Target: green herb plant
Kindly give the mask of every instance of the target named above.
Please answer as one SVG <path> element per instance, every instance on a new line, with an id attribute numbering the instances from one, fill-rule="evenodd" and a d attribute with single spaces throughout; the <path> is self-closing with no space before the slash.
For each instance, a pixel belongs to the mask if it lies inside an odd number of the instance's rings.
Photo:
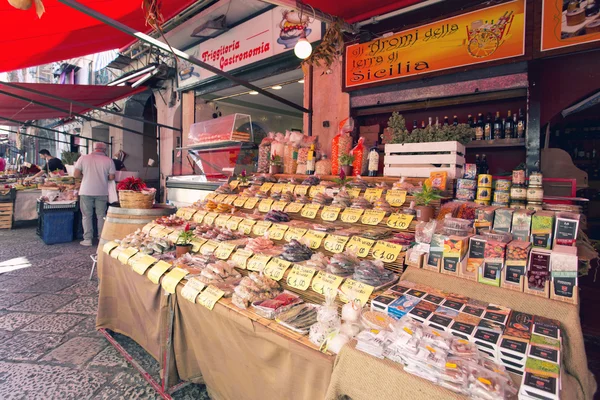
<path id="1" fill-rule="evenodd" d="M 438 190 L 433 188 L 425 182 L 424 182 L 421 190 L 413 193 L 417 205 L 424 206 L 429 206 L 433 201 L 443 198 Z"/>
<path id="2" fill-rule="evenodd" d="M 354 161 L 354 156 L 349 154 L 343 154 L 338 157 L 340 165 L 345 166 L 352 166 Z"/>
<path id="3" fill-rule="evenodd" d="M 383 143 L 388 144 L 421 143 L 432 142 L 457 141 L 463 144 L 469 143 L 474 135 L 474 129 L 467 124 L 449 125 L 428 126 L 424 128 L 418 128 L 409 133 L 406 127 L 405 118 L 400 114 L 394 111 L 388 122 L 388 130 L 382 135 Z"/>

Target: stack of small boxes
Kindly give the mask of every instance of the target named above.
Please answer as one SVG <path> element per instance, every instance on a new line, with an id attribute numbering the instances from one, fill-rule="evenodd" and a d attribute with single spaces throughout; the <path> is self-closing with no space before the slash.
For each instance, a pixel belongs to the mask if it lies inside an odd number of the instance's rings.
<path id="1" fill-rule="evenodd" d="M 464 170 L 463 179 L 457 179 L 456 188 L 456 198 L 459 200 L 469 201 L 473 201 L 476 196 L 477 182 L 477 169 L 475 164 L 466 164 Z"/>
<path id="2" fill-rule="evenodd" d="M 492 179 L 493 181 L 492 175 L 486 174 L 479 174 L 477 180 L 477 196 L 475 202 L 481 205 L 490 205 L 492 196 Z"/>

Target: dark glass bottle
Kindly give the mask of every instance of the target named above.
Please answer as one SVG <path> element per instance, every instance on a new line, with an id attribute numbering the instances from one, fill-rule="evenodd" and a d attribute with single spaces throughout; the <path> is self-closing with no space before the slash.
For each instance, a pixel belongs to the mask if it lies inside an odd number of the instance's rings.
<path id="1" fill-rule="evenodd" d="M 448 116 L 444 116 L 444 119 L 443 126 L 449 126 L 449 120 Z"/>
<path id="2" fill-rule="evenodd" d="M 454 115 L 453 118 L 453 126 L 457 126 L 459 123 L 457 115 Z"/>
<path id="3" fill-rule="evenodd" d="M 471 114 L 469 114 L 467 120 L 467 124 L 472 128 L 476 127 L 475 126 L 473 118 Z"/>
<path id="4" fill-rule="evenodd" d="M 524 138 L 525 136 L 526 121 L 521 109 L 519 109 L 519 114 L 516 127 L 516 137 L 519 138 Z"/>
<path id="5" fill-rule="evenodd" d="M 511 114 L 511 110 L 508 110 L 508 114 L 504 125 L 504 138 L 513 138 L 514 136 L 514 132 L 513 119 Z"/>
<path id="6" fill-rule="evenodd" d="M 486 121 L 484 127 L 484 136 L 485 140 L 491 140 L 492 138 L 492 122 L 491 113 L 488 112 L 486 119 Z"/>
<path id="7" fill-rule="evenodd" d="M 413 120 L 413 130 L 418 128 L 417 121 L 418 120 Z"/>
<path id="8" fill-rule="evenodd" d="M 477 174 L 479 175 L 481 170 L 480 154 L 476 154 L 475 162 Z"/>
<path id="9" fill-rule="evenodd" d="M 481 164 L 481 173 L 484 174 L 489 174 L 489 167 L 487 161 L 486 154 L 484 154 L 482 155 Z"/>
<path id="10" fill-rule="evenodd" d="M 497 110 L 496 114 L 493 127 L 493 139 L 498 139 L 502 138 L 503 129 L 502 125 L 502 121 L 500 117 L 500 112 L 498 111 Z"/>
<path id="11" fill-rule="evenodd" d="M 477 123 L 475 129 L 476 140 L 483 140 L 484 136 L 484 122 L 482 113 L 478 113 Z"/>

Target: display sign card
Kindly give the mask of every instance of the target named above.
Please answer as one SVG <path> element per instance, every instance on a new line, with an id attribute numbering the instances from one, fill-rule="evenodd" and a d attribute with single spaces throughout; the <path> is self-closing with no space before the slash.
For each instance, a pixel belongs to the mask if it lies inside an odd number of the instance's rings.
<path id="1" fill-rule="evenodd" d="M 243 207 L 245 209 L 254 209 L 254 208 L 260 199 L 257 197 L 252 197 L 247 199 Z"/>
<path id="2" fill-rule="evenodd" d="M 376 200 L 377 200 L 381 197 L 383 193 L 383 189 L 373 188 L 370 188 L 366 189 L 364 194 L 363 197 L 367 200 L 372 203 Z"/>
<path id="3" fill-rule="evenodd" d="M 393 207 L 398 207 L 402 206 L 405 202 L 406 200 L 407 192 L 402 190 L 392 189 L 394 190 L 388 190 L 385 197 L 387 202 Z"/>
<path id="4" fill-rule="evenodd" d="M 317 271 L 313 268 L 295 264 L 289 274 L 286 281 L 287 285 L 296 289 L 304 291 L 307 290 L 311 283 L 312 279 L 316 272 Z"/>
<path id="5" fill-rule="evenodd" d="M 392 227 L 390 228 L 401 230 L 405 230 L 409 228 L 411 223 L 414 218 L 414 215 L 404 214 L 392 214 L 387 221 L 387 226 Z"/>
<path id="6" fill-rule="evenodd" d="M 241 217 L 235 216 L 231 216 L 227 222 L 226 227 L 231 230 L 234 231 L 238 230 L 238 229 L 240 222 L 244 219 Z"/>
<path id="7" fill-rule="evenodd" d="M 350 238 L 350 239 L 346 248 L 347 250 L 351 250 L 355 253 L 357 257 L 363 258 L 368 256 L 370 250 L 373 246 L 375 244 L 375 240 L 364 238 L 358 236 L 354 236 Z"/>
<path id="8" fill-rule="evenodd" d="M 214 225 L 214 223 L 219 214 L 214 212 L 208 212 L 204 218 L 204 223 L 208 225 Z"/>
<path id="9" fill-rule="evenodd" d="M 224 201 L 227 196 L 228 195 L 223 194 L 219 194 L 212 200 L 217 203 L 221 203 L 224 202 Z"/>
<path id="10" fill-rule="evenodd" d="M 203 244 L 206 243 L 207 239 L 201 238 L 195 238 L 190 241 L 192 246 L 191 251 L 194 253 L 196 253 L 201 250 L 200 249 Z"/>
<path id="11" fill-rule="evenodd" d="M 196 302 L 196 299 L 201 292 L 206 286 L 205 284 L 196 277 L 191 277 L 186 283 L 183 288 L 181 292 L 182 297 L 191 302 L 194 303 Z"/>
<path id="12" fill-rule="evenodd" d="M 299 195 L 307 195 L 310 186 L 304 185 L 297 185 L 294 190 L 294 194 Z"/>
<path id="13" fill-rule="evenodd" d="M 239 196 L 234 200 L 233 204 L 234 206 L 239 208 L 243 207 L 248 199 L 247 197 L 243 197 Z"/>
<path id="14" fill-rule="evenodd" d="M 271 210 L 271 207 L 274 201 L 273 199 L 265 199 L 261 200 L 258 206 L 258 209 L 260 212 L 267 213 Z"/>
<path id="15" fill-rule="evenodd" d="M 271 209 L 273 211 L 284 211 L 284 210 L 288 204 L 286 201 L 276 201 L 272 204 Z"/>
<path id="16" fill-rule="evenodd" d="M 286 232 L 284 236 L 284 239 L 288 242 L 295 239 L 295 240 L 299 240 L 301 238 L 306 234 L 307 230 L 308 229 L 302 228 L 290 227 Z"/>
<path id="17" fill-rule="evenodd" d="M 320 185 L 315 185 L 317 186 L 311 186 L 309 190 L 309 196 L 311 197 L 315 197 L 317 194 L 326 192 L 325 191 L 325 187 Z"/>
<path id="18" fill-rule="evenodd" d="M 228 221 L 231 217 L 231 215 L 229 214 L 220 214 L 215 220 L 215 225 L 222 228 L 226 227 Z"/>
<path id="19" fill-rule="evenodd" d="M 150 281 L 155 284 L 158 285 L 161 277 L 167 271 L 171 268 L 171 265 L 166 262 L 162 260 L 160 260 L 151 268 L 150 269 L 147 276 Z"/>
<path id="20" fill-rule="evenodd" d="M 303 239 L 306 239 L 308 246 L 309 247 L 314 250 L 318 249 L 321 245 L 322 241 L 327 235 L 326 233 L 313 230 L 308 230 L 308 231 L 303 237 Z"/>
<path id="21" fill-rule="evenodd" d="M 251 233 L 253 227 L 256 223 L 256 221 L 254 220 L 244 219 L 244 220 L 240 222 L 238 230 L 243 233 L 247 235 Z"/>
<path id="22" fill-rule="evenodd" d="M 161 285 L 164 290 L 170 294 L 174 294 L 178 284 L 188 273 L 187 271 L 181 268 L 176 267 L 167 273 L 162 280 Z"/>
<path id="23" fill-rule="evenodd" d="M 262 184 L 259 191 L 267 193 L 274 185 L 275 184 L 270 182 L 266 182 Z"/>
<path id="24" fill-rule="evenodd" d="M 291 262 L 275 257 L 274 256 L 267 264 L 263 271 L 264 275 L 276 281 L 278 281 L 282 279 L 284 275 L 286 270 L 291 266 Z"/>
<path id="25" fill-rule="evenodd" d="M 235 249 L 236 245 L 231 243 L 221 242 L 215 251 L 214 254 L 218 259 L 225 260 L 229 258 L 229 257 Z"/>
<path id="26" fill-rule="evenodd" d="M 285 185 L 285 184 L 280 183 L 276 183 L 272 186 L 271 191 L 271 193 L 281 193 Z"/>
<path id="27" fill-rule="evenodd" d="M 103 252 L 107 254 L 110 254 L 111 251 L 117 247 L 118 247 L 118 245 L 117 243 L 113 241 L 109 241 L 103 245 Z"/>
<path id="28" fill-rule="evenodd" d="M 367 284 L 350 279 L 346 279 L 342 285 L 340 289 L 340 300 L 345 303 L 349 301 L 348 297 L 358 299 L 363 307 L 366 304 L 375 288 Z"/>
<path id="29" fill-rule="evenodd" d="M 278 224 L 273 224 L 269 230 L 268 231 L 269 238 L 272 240 L 283 240 L 285 234 L 288 229 L 288 225 Z"/>
<path id="30" fill-rule="evenodd" d="M 203 223 L 204 217 L 206 216 L 207 212 L 205 211 L 198 211 L 194 214 L 193 219 L 193 221 L 199 224 Z"/>
<path id="31" fill-rule="evenodd" d="M 342 209 L 340 207 L 330 206 L 325 206 L 321 212 L 321 219 L 325 221 L 336 221 Z"/>
<path id="32" fill-rule="evenodd" d="M 286 206 L 285 211 L 287 213 L 297 213 L 301 211 L 303 209 L 304 205 L 305 204 L 299 203 L 290 203 Z"/>
<path id="33" fill-rule="evenodd" d="M 342 284 L 343 278 L 338 276 L 327 273 L 323 271 L 319 271 L 317 275 L 313 280 L 311 286 L 314 291 L 323 295 L 333 296 L 337 295 L 337 289 Z"/>
<path id="34" fill-rule="evenodd" d="M 316 216 L 320 208 L 320 204 L 306 204 L 303 208 L 301 212 L 301 216 L 305 218 L 314 219 Z"/>
<path id="35" fill-rule="evenodd" d="M 272 224 L 271 222 L 267 221 L 258 221 L 254 226 L 252 230 L 252 231 L 254 235 L 261 236 L 265 234 Z"/>
<path id="36" fill-rule="evenodd" d="M 362 189 L 356 188 L 350 188 L 352 189 L 347 189 L 348 195 L 349 193 L 350 198 L 355 198 L 359 197 L 361 190 Z"/>
<path id="37" fill-rule="evenodd" d="M 363 215 L 361 219 L 361 223 L 367 225 L 377 225 L 382 221 L 386 214 L 386 212 L 384 211 L 370 210 L 366 210 Z"/>
<path id="38" fill-rule="evenodd" d="M 237 267 L 241 269 L 246 269 L 247 262 L 248 260 L 253 254 L 250 250 L 240 249 L 238 249 L 233 255 L 231 259 L 232 263 Z"/>
<path id="39" fill-rule="evenodd" d="M 358 222 L 364 211 L 364 210 L 360 209 L 346 208 L 342 213 L 341 218 L 342 222 L 349 223 L 354 223 Z"/>
<path id="40" fill-rule="evenodd" d="M 234 194 L 235 195 L 228 195 L 223 201 L 224 203 L 229 205 L 233 205 L 234 201 L 236 200 L 238 196 Z"/>
<path id="41" fill-rule="evenodd" d="M 197 298 L 197 302 L 205 307 L 210 310 L 212 310 L 217 302 L 223 297 L 225 293 L 221 290 L 210 284 Z"/>
<path id="42" fill-rule="evenodd" d="M 404 246 L 384 241 L 378 241 L 373 248 L 373 258 L 378 259 L 386 263 L 390 263 L 396 261 Z"/>
<path id="43" fill-rule="evenodd" d="M 261 255 L 257 254 L 248 260 L 247 264 L 247 268 L 248 270 L 253 271 L 262 272 L 271 258 L 271 256 L 265 255 Z"/>
<path id="44" fill-rule="evenodd" d="M 143 253 L 138 253 L 133 257 L 129 260 L 128 264 L 132 267 L 133 271 L 139 274 L 139 275 L 143 275 L 149 267 L 158 261 L 158 260 L 151 256 Z"/>
<path id="45" fill-rule="evenodd" d="M 345 246 L 350 238 L 346 236 L 335 235 L 329 234 L 324 242 L 324 249 L 333 253 L 343 253 Z"/>
<path id="46" fill-rule="evenodd" d="M 203 244 L 200 248 L 200 253 L 203 255 L 209 255 L 213 254 L 219 245 L 220 244 L 218 241 L 214 240 L 208 240 L 207 242 Z"/>
<path id="47" fill-rule="evenodd" d="M 139 252 L 139 250 L 135 248 L 131 247 L 125 249 L 119 254 L 118 259 L 121 263 L 126 264 L 128 264 L 129 259 Z"/>

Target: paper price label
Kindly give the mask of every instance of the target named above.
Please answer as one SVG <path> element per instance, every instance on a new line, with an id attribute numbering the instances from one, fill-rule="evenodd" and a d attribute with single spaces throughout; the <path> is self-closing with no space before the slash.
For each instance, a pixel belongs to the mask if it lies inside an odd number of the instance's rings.
<path id="1" fill-rule="evenodd" d="M 158 261 L 153 257 L 149 255 L 141 253 L 138 253 L 133 257 L 129 260 L 128 264 L 132 267 L 133 271 L 139 274 L 139 275 L 143 275 L 149 267 Z"/>
<path id="2" fill-rule="evenodd" d="M 222 228 L 226 227 L 227 223 L 231 217 L 231 215 L 229 214 L 220 214 L 215 220 L 215 225 Z"/>
<path id="3" fill-rule="evenodd" d="M 142 232 L 148 234 L 153 228 L 157 226 L 155 223 L 148 223 L 142 228 Z"/>
<path id="4" fill-rule="evenodd" d="M 215 203 L 220 203 L 224 202 L 224 201 L 227 196 L 226 194 L 219 194 L 213 199 Z"/>
<path id="5" fill-rule="evenodd" d="M 321 245 L 322 241 L 327 235 L 327 234 L 323 232 L 319 232 L 312 230 L 308 230 L 308 232 L 302 238 L 307 240 L 308 246 L 312 249 L 318 249 Z"/>
<path id="6" fill-rule="evenodd" d="M 176 244 L 179 238 L 181 231 L 175 231 L 171 233 L 170 233 L 167 237 L 168 240 L 175 244 Z"/>
<path id="7" fill-rule="evenodd" d="M 199 224 L 203 223 L 204 218 L 207 214 L 207 212 L 205 211 L 198 211 L 194 214 L 193 219 L 193 221 Z"/>
<path id="8" fill-rule="evenodd" d="M 363 197 L 367 200 L 372 203 L 373 202 L 381 197 L 383 193 L 383 189 L 371 188 L 367 188 L 369 189 L 366 189 Z"/>
<path id="9" fill-rule="evenodd" d="M 282 192 L 284 193 L 289 192 L 294 193 L 295 191 L 295 187 L 296 185 L 288 183 L 289 184 L 285 184 L 285 185 Z"/>
<path id="10" fill-rule="evenodd" d="M 260 199 L 256 197 L 252 197 L 247 199 L 243 207 L 245 209 L 254 209 L 254 208 Z"/>
<path id="11" fill-rule="evenodd" d="M 239 224 L 239 226 L 238 230 L 243 233 L 247 235 L 251 233 L 253 227 L 256 223 L 256 221 L 247 219 L 243 219 Z"/>
<path id="12" fill-rule="evenodd" d="M 306 233 L 308 229 L 302 228 L 300 228 L 290 227 L 287 231 L 284 236 L 285 240 L 289 242 L 294 239 L 298 240 L 303 237 Z"/>
<path id="13" fill-rule="evenodd" d="M 119 254 L 118 259 L 121 263 L 126 264 L 128 264 L 129 259 L 139 252 L 139 250 L 135 248 L 131 247 L 125 249 Z"/>
<path id="14" fill-rule="evenodd" d="M 271 210 L 278 211 L 283 211 L 288 204 L 286 201 L 275 201 L 271 207 Z"/>
<path id="15" fill-rule="evenodd" d="M 207 194 L 204 199 L 207 200 L 211 200 L 215 198 L 218 194 L 214 192 L 210 192 L 212 193 Z"/>
<path id="16" fill-rule="evenodd" d="M 118 247 L 118 245 L 117 243 L 113 241 L 110 241 L 103 245 L 103 252 L 107 254 L 110 254 L 111 251 L 117 247 Z"/>
<path id="17" fill-rule="evenodd" d="M 366 304 L 374 290 L 374 287 L 351 279 L 346 279 L 342 285 L 340 289 L 340 300 L 347 304 L 349 300 L 347 296 L 355 297 L 354 298 L 359 300 L 362 306 L 366 305 Z"/>
<path id="18" fill-rule="evenodd" d="M 234 216 L 232 216 L 227 222 L 226 227 L 227 225 L 227 228 L 233 231 L 238 230 L 239 225 L 240 223 L 243 219 L 242 217 Z"/>
<path id="19" fill-rule="evenodd" d="M 178 283 L 189 273 L 185 270 L 177 267 L 167 273 L 162 280 L 161 285 L 164 290 L 170 294 L 174 294 Z"/>
<path id="20" fill-rule="evenodd" d="M 233 204 L 234 206 L 239 208 L 243 207 L 246 202 L 249 199 L 246 197 L 238 197 L 234 200 Z"/>
<path id="21" fill-rule="evenodd" d="M 273 185 L 271 189 L 271 193 L 281 193 L 285 185 L 281 183 L 277 183 Z"/>
<path id="22" fill-rule="evenodd" d="M 361 209 L 345 208 L 341 215 L 341 220 L 346 223 L 354 223 L 358 222 L 364 211 L 364 210 Z"/>
<path id="23" fill-rule="evenodd" d="M 193 277 L 193 278 L 188 279 L 181 292 L 182 297 L 191 302 L 195 304 L 197 296 L 201 293 L 200 292 L 207 286 L 197 278 Z"/>
<path id="24" fill-rule="evenodd" d="M 252 230 L 252 231 L 254 235 L 261 236 L 265 234 L 272 224 L 271 222 L 267 221 L 258 221 L 254 226 Z"/>
<path id="25" fill-rule="evenodd" d="M 388 190 L 385 197 L 389 204 L 394 207 L 398 207 L 402 206 L 405 202 L 406 200 L 407 192 L 402 190 L 392 189 L 394 190 Z"/>
<path id="26" fill-rule="evenodd" d="M 237 267 L 241 269 L 246 269 L 247 262 L 248 260 L 253 254 L 251 251 L 242 249 L 240 249 L 235 252 L 231 258 L 232 263 Z"/>
<path id="27" fill-rule="evenodd" d="M 234 250 L 235 250 L 236 246 L 235 244 L 227 243 L 222 242 L 214 252 L 215 256 L 219 259 L 224 260 L 228 259 Z"/>
<path id="28" fill-rule="evenodd" d="M 260 190 L 261 192 L 265 192 L 265 193 L 269 192 L 274 185 L 275 184 L 270 182 L 266 182 L 261 185 Z"/>
<path id="29" fill-rule="evenodd" d="M 353 236 L 349 241 L 347 246 L 347 250 L 353 251 L 356 255 L 358 257 L 362 258 L 367 257 L 371 248 L 375 244 L 375 240 L 364 238 L 357 236 Z"/>
<path id="30" fill-rule="evenodd" d="M 164 238 L 166 238 L 176 230 L 174 229 L 169 227 L 165 227 L 162 232 Z"/>
<path id="31" fill-rule="evenodd" d="M 283 239 L 285 234 L 288 229 L 288 226 L 281 224 L 274 224 L 268 231 L 269 238 L 272 240 L 281 240 Z"/>
<path id="32" fill-rule="evenodd" d="M 166 236 L 165 230 L 164 227 L 160 226 L 158 226 L 153 229 L 152 230 L 149 235 L 154 238 L 161 238 L 165 236 Z"/>
<path id="33" fill-rule="evenodd" d="M 273 204 L 274 200 L 272 199 L 264 199 L 260 201 L 258 208 L 259 211 L 264 213 L 268 213 L 271 209 L 271 205 Z"/>
<path id="34" fill-rule="evenodd" d="M 303 209 L 304 205 L 305 204 L 299 203 L 291 203 L 286 206 L 285 211 L 287 213 L 296 213 L 300 212 Z"/>
<path id="35" fill-rule="evenodd" d="M 162 260 L 160 260 L 151 268 L 150 269 L 148 273 L 148 279 L 153 283 L 157 285 L 159 284 L 160 279 L 164 273 L 170 269 L 171 265 L 166 262 Z"/>
<path id="36" fill-rule="evenodd" d="M 403 214 L 393 214 L 388 218 L 387 225 L 388 226 L 395 229 L 404 230 L 408 229 L 414 217 L 413 215 Z"/>
<path id="37" fill-rule="evenodd" d="M 233 181 L 229 182 L 229 186 L 230 186 L 232 190 L 234 190 L 239 186 L 240 182 L 239 180 L 231 180 Z"/>
<path id="38" fill-rule="evenodd" d="M 182 217 L 186 220 L 190 221 L 196 212 L 196 210 L 192 209 L 185 209 L 184 213 Z"/>
<path id="39" fill-rule="evenodd" d="M 395 261 L 402 250 L 403 246 L 396 244 L 382 241 L 378 241 L 373 248 L 373 253 L 372 251 L 373 258 L 378 259 L 386 263 L 390 263 Z"/>
<path id="40" fill-rule="evenodd" d="M 197 297 L 197 302 L 205 307 L 210 310 L 212 310 L 217 302 L 223 297 L 224 293 L 225 292 L 211 285 L 210 285 Z"/>
<path id="41" fill-rule="evenodd" d="M 314 268 L 307 267 L 299 265 L 294 265 L 294 266 L 288 275 L 286 282 L 289 286 L 303 291 L 307 290 L 311 283 L 312 279 L 316 272 Z"/>
<path id="42" fill-rule="evenodd" d="M 361 190 L 360 188 L 350 188 L 352 189 L 347 189 L 348 195 L 349 193 L 350 198 L 355 198 L 359 197 Z"/>
<path id="43" fill-rule="evenodd" d="M 316 204 L 306 204 L 303 208 L 301 212 L 301 216 L 305 218 L 314 219 L 316 216 L 320 208 L 320 205 Z"/>
<path id="44" fill-rule="evenodd" d="M 327 236 L 324 242 L 324 249 L 333 253 L 340 253 L 344 251 L 344 247 L 349 240 L 349 237 L 336 235 L 331 235 L 331 234 Z"/>
<path id="45" fill-rule="evenodd" d="M 310 187 L 306 185 L 297 185 L 294 190 L 294 194 L 299 195 L 307 195 L 308 191 Z"/>
<path id="46" fill-rule="evenodd" d="M 214 225 L 214 223 L 219 214 L 214 212 L 208 212 L 204 218 L 204 223 L 210 225 Z"/>
<path id="47" fill-rule="evenodd" d="M 111 257 L 115 259 L 118 259 L 118 257 L 123 250 L 124 249 L 120 247 L 116 247 L 111 251 L 110 256 Z"/>
<path id="48" fill-rule="evenodd" d="M 367 225 L 377 225 L 382 221 L 385 216 L 386 212 L 385 211 L 367 210 L 366 210 L 363 215 L 361 219 L 361 223 Z"/>
<path id="49" fill-rule="evenodd" d="M 338 288 L 342 282 L 344 278 L 321 271 L 319 271 L 317 275 L 313 280 L 311 286 L 314 291 L 323 295 L 330 295 L 335 297 Z"/>
<path id="50" fill-rule="evenodd" d="M 309 190 L 309 196 L 312 197 L 313 197 L 320 193 L 324 193 L 325 191 L 325 187 L 320 185 L 316 185 L 318 186 L 311 186 Z"/>
<path id="51" fill-rule="evenodd" d="M 282 279 L 286 270 L 291 266 L 291 262 L 277 258 L 273 258 L 266 266 L 264 269 L 263 274 L 268 277 L 276 281 L 278 281 Z"/>
<path id="52" fill-rule="evenodd" d="M 213 254 L 219 245 L 220 243 L 214 240 L 208 240 L 207 242 L 200 247 L 200 253 L 203 255 L 209 255 Z"/>
<path id="53" fill-rule="evenodd" d="M 341 211 L 341 208 L 333 206 L 325 206 L 321 212 L 321 219 L 325 221 L 333 221 L 337 220 L 338 216 Z"/>
<path id="54" fill-rule="evenodd" d="M 271 258 L 271 256 L 265 255 L 255 255 L 247 261 L 247 269 L 251 271 L 255 271 L 262 272 Z"/>
<path id="55" fill-rule="evenodd" d="M 180 217 L 184 217 L 183 216 L 186 210 L 185 208 L 178 208 L 176 212 L 176 216 Z"/>
<path id="56" fill-rule="evenodd" d="M 228 195 L 223 201 L 225 204 L 232 205 L 237 198 L 239 196 L 235 195 Z"/>
<path id="57" fill-rule="evenodd" d="M 193 238 L 190 243 L 192 246 L 191 251 L 195 253 L 197 253 L 200 249 L 203 244 L 207 242 L 207 239 L 201 238 Z"/>

